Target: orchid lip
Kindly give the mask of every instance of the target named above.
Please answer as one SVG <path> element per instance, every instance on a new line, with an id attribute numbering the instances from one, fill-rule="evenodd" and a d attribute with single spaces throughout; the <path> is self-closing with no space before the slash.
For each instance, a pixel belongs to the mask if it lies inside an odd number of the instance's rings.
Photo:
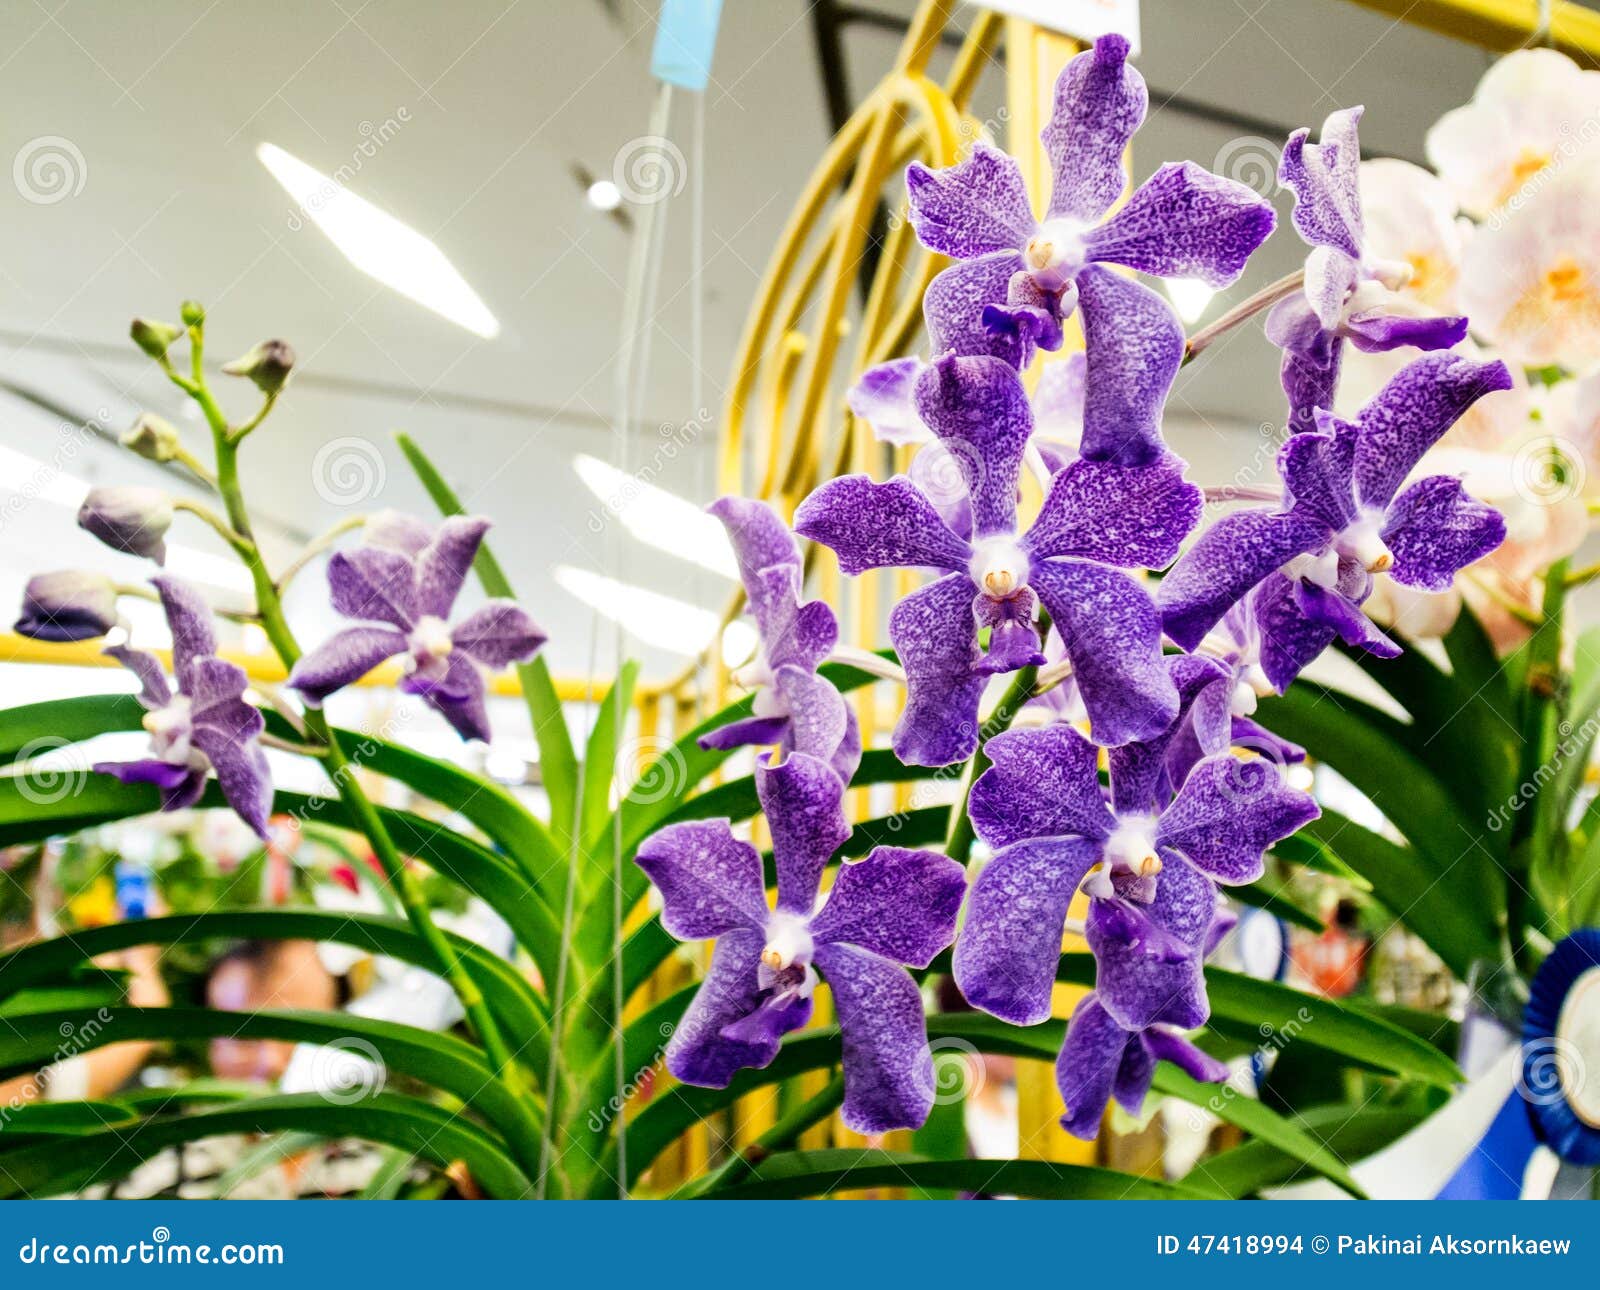
<path id="1" fill-rule="evenodd" d="M 422 617 L 408 637 L 408 647 L 413 658 L 419 665 L 429 660 L 447 658 L 454 648 L 448 624 L 442 619 L 431 615 Z"/>
<path id="2" fill-rule="evenodd" d="M 1155 844 L 1156 816 L 1148 814 L 1119 816 L 1115 827 L 1105 844 L 1104 859 L 1108 871 L 1132 872 L 1142 877 L 1152 877 L 1161 873 L 1162 865 Z"/>
<path id="3" fill-rule="evenodd" d="M 1336 541 L 1337 552 L 1356 561 L 1369 573 L 1386 572 L 1393 564 L 1393 554 L 1382 538 L 1378 527 L 1382 516 L 1364 516 L 1346 528 Z"/>

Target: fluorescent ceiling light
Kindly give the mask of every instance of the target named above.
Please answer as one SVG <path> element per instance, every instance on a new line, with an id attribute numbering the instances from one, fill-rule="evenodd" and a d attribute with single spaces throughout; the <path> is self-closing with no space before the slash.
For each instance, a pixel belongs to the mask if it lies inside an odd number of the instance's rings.
<path id="1" fill-rule="evenodd" d="M 590 206 L 601 212 L 613 212 L 620 206 L 622 201 L 622 193 L 617 184 L 607 179 L 597 179 L 588 186 L 586 198 Z"/>
<path id="2" fill-rule="evenodd" d="M 500 334 L 499 322 L 434 242 L 275 145 L 263 143 L 257 147 L 257 157 L 300 207 L 356 268 L 417 303 L 481 337 L 491 339 Z"/>
<path id="3" fill-rule="evenodd" d="M 633 536 L 643 542 L 729 578 L 738 578 L 738 566 L 722 523 L 690 501 L 626 473 L 592 456 L 580 453 L 573 462 L 581 479 Z"/>
<path id="4" fill-rule="evenodd" d="M 720 623 L 720 617 L 711 611 L 602 575 L 567 565 L 557 565 L 553 572 L 558 585 L 604 616 L 619 623 L 638 639 L 660 649 L 686 656 L 698 655 L 715 637 Z"/>
<path id="5" fill-rule="evenodd" d="M 1171 301 L 1183 322 L 1191 325 L 1197 322 L 1205 313 L 1216 293 L 1215 289 L 1198 279 L 1177 278 L 1164 280 L 1164 287 Z"/>

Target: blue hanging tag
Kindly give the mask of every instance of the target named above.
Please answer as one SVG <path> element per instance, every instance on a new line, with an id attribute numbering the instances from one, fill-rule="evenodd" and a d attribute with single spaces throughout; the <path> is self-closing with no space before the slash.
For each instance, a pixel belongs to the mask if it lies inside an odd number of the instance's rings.
<path id="1" fill-rule="evenodd" d="M 703 92 L 708 82 L 723 0 L 662 0 L 652 55 L 651 72 L 658 79 L 685 89 Z"/>

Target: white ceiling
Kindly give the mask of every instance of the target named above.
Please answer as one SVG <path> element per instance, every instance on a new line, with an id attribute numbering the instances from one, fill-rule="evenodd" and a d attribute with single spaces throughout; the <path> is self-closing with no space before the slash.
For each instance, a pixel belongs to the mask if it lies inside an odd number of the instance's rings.
<path id="1" fill-rule="evenodd" d="M 302 356 L 292 394 L 248 448 L 248 488 L 284 532 L 315 533 L 349 512 L 326 479 L 317 491 L 318 452 L 334 439 L 380 483 L 358 505 L 426 506 L 389 436 L 403 428 L 430 450 L 476 508 L 498 520 L 495 542 L 530 608 L 550 630 L 557 670 L 579 674 L 589 660 L 591 615 L 552 581 L 553 564 L 608 569 L 615 548 L 588 520 L 598 505 L 571 471 L 576 452 L 608 457 L 627 229 L 586 206 L 574 166 L 601 176 L 646 128 L 653 88 L 647 73 L 652 8 L 631 0 L 480 0 L 452 3 L 279 0 L 271 5 L 50 0 L 11 7 L 0 75 L 0 162 L 48 136 L 68 141 L 72 193 L 45 204 L 0 187 L 0 378 L 63 411 L 51 414 L 16 398 L 0 400 L 0 444 L 48 461 L 82 439 L 73 424 L 94 417 L 119 432 L 142 406 L 180 412 L 157 373 L 124 339 L 134 313 L 171 317 L 187 295 L 209 306 L 213 356 L 226 359 L 266 335 L 289 338 Z M 668 247 L 632 461 L 659 461 L 659 483 L 699 502 L 710 500 L 715 417 L 737 335 L 774 238 L 829 135 L 809 8 L 798 0 L 728 0 L 706 113 L 704 266 L 692 276 L 689 187 L 668 206 Z M 1164 103 L 1172 94 L 1277 124 L 1271 140 L 1342 105 L 1365 101 L 1364 143 L 1377 151 L 1418 158 L 1426 123 L 1469 95 L 1486 57 L 1334 0 L 1146 0 L 1143 68 L 1152 86 L 1152 120 L 1135 144 L 1140 173 L 1174 157 L 1246 165 L 1257 130 L 1200 120 Z M 501 321 L 501 335 L 482 341 L 360 274 L 295 209 L 253 155 L 268 140 L 327 173 L 348 165 L 350 189 L 431 237 Z M 1255 427 L 1280 416 L 1273 355 L 1256 333 L 1240 333 L 1184 374 L 1172 410 L 1199 477 L 1254 450 Z M 119 561 L 72 528 L 69 514 L 41 501 L 0 511 L 0 591 L 9 599 L 27 569 Z M 624 569 L 630 580 L 707 607 L 720 606 L 727 584 L 715 575 L 633 543 Z M 851 89 L 858 98 L 884 72 L 896 49 L 893 33 L 852 26 L 845 37 Z M 59 464 L 80 479 L 153 479 L 155 469 L 92 444 Z M 1234 295 L 1293 268 L 1301 252 L 1285 227 Z M 656 429 L 695 420 L 698 389 L 713 427 L 667 461 Z M 694 167 L 690 101 L 680 94 L 670 134 Z M 989 68 L 973 110 L 987 118 L 1002 99 L 1002 74 Z M 689 319 L 696 290 L 705 304 L 704 351 L 696 374 Z M 659 674 L 676 660 L 644 643 L 647 665 Z M 230 407 L 247 412 L 250 390 L 229 386 Z M 315 616 L 314 588 L 302 587 L 296 607 Z"/>

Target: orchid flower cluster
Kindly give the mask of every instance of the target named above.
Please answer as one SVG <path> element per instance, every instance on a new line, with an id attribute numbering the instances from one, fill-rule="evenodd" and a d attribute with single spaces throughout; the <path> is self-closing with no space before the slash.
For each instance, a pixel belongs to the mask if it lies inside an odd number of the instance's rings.
<path id="1" fill-rule="evenodd" d="M 1225 515 L 1196 537 L 1206 497 L 1162 438 L 1163 402 L 1192 348 L 1166 302 L 1123 270 L 1230 285 L 1275 226 L 1274 208 L 1250 189 L 1188 163 L 1164 166 L 1124 200 L 1123 151 L 1145 116 L 1148 94 L 1121 38 L 1107 35 L 1063 70 L 1043 140 L 1055 180 L 1044 217 L 1035 217 L 1017 163 L 983 142 L 948 170 L 908 169 L 909 218 L 923 245 L 954 260 L 924 293 L 929 358 L 899 358 L 864 373 L 849 402 L 888 442 L 934 447 L 958 467 L 961 487 L 934 494 L 927 469 L 878 482 L 862 474 L 827 481 L 796 509 L 794 533 L 831 549 L 845 574 L 902 567 L 936 575 L 892 607 L 887 626 L 907 690 L 892 749 L 905 764 L 943 768 L 980 756 L 963 809 L 985 851 L 953 935 L 966 884 L 958 858 L 885 848 L 843 865 L 819 905 L 820 876 L 849 834 L 840 805 L 860 744 L 842 699 L 816 670 L 838 634 L 826 605 L 800 600 L 800 553 L 771 511 L 735 498 L 714 505 L 732 535 L 762 648 L 742 678 L 759 687 L 753 717 L 707 736 L 706 745 L 777 744 L 755 773 L 772 840 L 778 902 L 768 909 L 762 856 L 724 821 L 672 824 L 642 845 L 637 859 L 659 889 L 666 929 L 682 939 L 717 939 L 710 969 L 665 1057 L 678 1079 L 717 1087 L 776 1056 L 780 1037 L 807 1022 L 817 971 L 831 985 L 844 1042 L 845 1124 L 865 1132 L 922 1124 L 933 1088 L 919 991 L 905 969 L 923 966 L 954 937 L 953 978 L 970 1004 L 1017 1025 L 1046 1021 L 1069 909 L 1081 893 L 1097 982 L 1070 1019 L 1057 1069 L 1067 1131 L 1092 1138 L 1111 1099 L 1137 1113 L 1161 1059 L 1207 1081 L 1227 1072 L 1188 1037 L 1209 1018 L 1203 962 L 1232 923 L 1219 889 L 1259 879 L 1266 851 L 1319 813 L 1283 770 L 1303 753 L 1253 721 L 1258 696 L 1281 692 L 1335 640 L 1386 658 L 1401 648 L 1363 612 L 1376 574 L 1433 591 L 1502 542 L 1504 521 L 1448 474 L 1409 480 L 1419 460 L 1478 399 L 1511 384 L 1505 365 L 1448 352 L 1465 334 L 1465 319 L 1429 315 L 1399 293 L 1408 271 L 1375 255 L 1363 235 L 1356 109 L 1334 115 L 1317 144 L 1298 130 L 1285 147 L 1279 178 L 1295 194 L 1295 227 L 1310 246 L 1303 274 L 1260 296 L 1269 336 L 1281 349 L 1291 432 L 1277 458 L 1282 487 L 1275 504 Z M 1040 709 L 1048 724 L 981 737 L 980 710 L 993 678 L 1046 665 L 1048 643 L 1071 678 L 1088 730 L 1071 722 L 1071 705 Z M 1352 417 L 1335 416 L 1332 405 L 1345 343 L 1363 351 L 1424 350 Z M 1075 313 L 1086 341 L 1081 361 L 1050 365 L 1031 400 L 1022 377 L 1037 352 L 1059 350 Z M 1018 514 L 1024 467 L 1040 475 L 1042 501 L 1028 524 Z"/>
<path id="2" fill-rule="evenodd" d="M 332 606 L 355 624 L 303 656 L 286 633 L 274 641 L 289 668 L 286 684 L 310 711 L 390 657 L 402 659 L 401 690 L 423 697 L 465 739 L 489 740 L 484 673 L 532 658 L 546 638 L 524 611 L 509 601 L 493 600 L 452 625 L 448 620 L 490 522 L 480 517 L 456 516 L 436 526 L 393 510 L 366 519 L 359 544 L 330 556 L 328 574 Z M 261 706 L 271 696 L 253 690 L 244 668 L 219 656 L 212 609 L 196 588 L 165 572 L 149 579 L 164 612 L 171 639 L 171 682 L 156 655 L 131 643 L 131 627 L 119 608 L 122 597 L 151 595 L 101 574 L 69 569 L 35 576 L 26 585 L 17 633 L 54 643 L 90 640 L 117 633 L 122 639 L 102 652 L 134 673 L 151 755 L 128 762 L 96 764 L 93 770 L 158 789 L 162 811 L 180 810 L 198 803 L 213 772 L 223 798 L 257 835 L 266 838 L 274 791 L 263 745 L 272 742 Z M 299 566 L 329 544 L 319 540 L 276 581 L 267 575 L 236 490 L 223 517 L 201 504 L 142 485 L 91 489 L 78 514 L 78 525 L 116 552 L 164 565 L 167 533 L 180 512 L 191 512 L 218 533 L 255 572 L 268 600 L 240 617 L 258 623 L 281 619 L 281 592 Z M 272 407 L 295 362 L 287 343 L 268 340 L 222 370 L 251 379 L 265 397 L 261 412 L 242 428 L 218 433 L 218 451 L 231 454 Z M 200 305 L 184 303 L 184 326 L 137 318 L 131 337 L 188 394 L 203 393 L 197 356 L 193 378 L 177 373 L 167 352 L 186 330 L 198 352 L 205 317 Z M 185 448 L 170 423 L 146 413 L 122 441 L 137 454 L 160 463 L 176 462 L 204 481 L 214 478 Z M 327 756 L 329 744 L 297 743 L 292 750 Z M 279 699 L 275 703 L 302 735 L 306 723 Z"/>

